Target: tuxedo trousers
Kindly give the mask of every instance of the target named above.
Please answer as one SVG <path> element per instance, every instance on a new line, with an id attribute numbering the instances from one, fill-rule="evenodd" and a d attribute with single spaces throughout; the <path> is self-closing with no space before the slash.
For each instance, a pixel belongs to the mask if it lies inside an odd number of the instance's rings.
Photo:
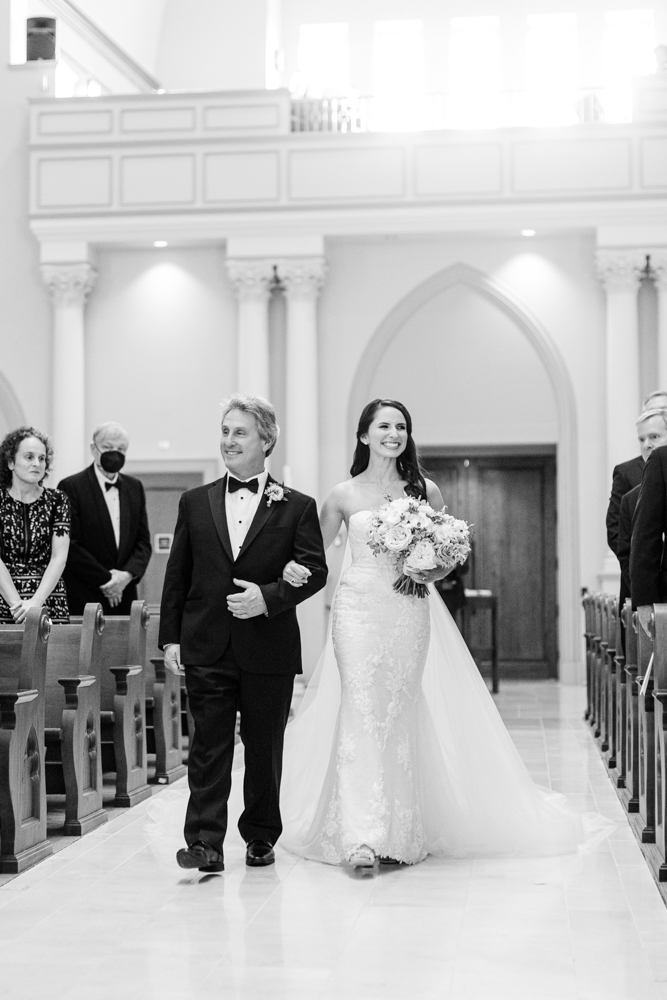
<path id="1" fill-rule="evenodd" d="M 241 836 L 247 842 L 258 838 L 274 845 L 282 831 L 279 802 L 284 736 L 289 714 L 294 682 L 294 674 L 255 673 L 242 670 L 235 657 L 230 643 L 219 660 L 207 665 L 185 664 L 186 687 L 195 730 L 188 761 L 189 798 L 184 829 L 186 844 L 190 845 L 202 839 L 221 853 L 228 822 L 227 807 L 231 786 L 237 712 L 241 712 L 240 734 L 244 747 L 245 764 L 244 787 L 244 809 L 238 824 Z"/>

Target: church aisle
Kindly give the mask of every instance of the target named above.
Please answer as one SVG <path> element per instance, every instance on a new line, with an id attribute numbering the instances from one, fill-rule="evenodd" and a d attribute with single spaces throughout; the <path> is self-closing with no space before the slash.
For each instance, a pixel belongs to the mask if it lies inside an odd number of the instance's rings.
<path id="1" fill-rule="evenodd" d="M 375 878 L 359 878 L 344 870 L 302 861 L 278 849 L 275 868 L 246 869 L 242 844 L 237 834 L 226 843 L 226 874 L 200 877 L 163 863 L 145 837 L 146 802 L 0 888 L 0 993 L 6 998 L 72 1000 L 88 995 L 95 1000 L 209 1000 L 226 998 L 294 1000 L 405 1000 L 415 998 L 454 1000 L 667 1000 L 667 914 L 583 720 L 584 691 L 551 684 L 504 684 L 497 702 L 519 749 L 536 780 L 567 793 L 584 808 L 597 809 L 619 823 L 611 838 L 592 853 L 575 856 L 517 861 L 427 861 L 417 867 L 383 871 Z"/>

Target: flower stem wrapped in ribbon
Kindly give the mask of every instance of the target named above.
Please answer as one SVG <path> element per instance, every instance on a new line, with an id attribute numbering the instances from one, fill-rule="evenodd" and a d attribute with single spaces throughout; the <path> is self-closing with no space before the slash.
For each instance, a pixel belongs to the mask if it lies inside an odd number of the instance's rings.
<path id="1" fill-rule="evenodd" d="M 400 575 L 393 585 L 397 592 L 407 596 L 426 597 L 428 593 L 428 586 L 413 579 L 410 574 L 441 568 L 453 569 L 455 565 L 464 563 L 470 551 L 470 527 L 465 521 L 455 518 L 443 511 L 437 512 L 425 501 L 410 497 L 403 497 L 385 504 L 373 514 L 369 527 L 369 546 L 376 556 L 385 555 L 390 557 Z"/>

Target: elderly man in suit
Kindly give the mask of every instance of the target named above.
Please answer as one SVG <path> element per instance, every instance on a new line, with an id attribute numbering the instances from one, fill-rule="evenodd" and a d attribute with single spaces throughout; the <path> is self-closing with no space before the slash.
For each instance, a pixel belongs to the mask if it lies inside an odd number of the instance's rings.
<path id="1" fill-rule="evenodd" d="M 72 513 L 71 542 L 64 575 L 70 614 L 81 615 L 87 602 L 101 602 L 106 614 L 129 615 L 132 601 L 137 600 L 137 585 L 145 573 L 152 552 L 143 484 L 137 479 L 121 473 L 129 443 L 127 432 L 117 422 L 107 422 L 96 428 L 91 445 L 93 464 L 81 472 L 62 480 L 58 487 L 69 496 Z"/>
<path id="2" fill-rule="evenodd" d="M 613 471 L 612 487 L 606 519 L 607 535 L 608 544 L 613 553 L 618 557 L 618 542 L 620 507 L 623 496 L 641 484 L 646 458 L 642 452 L 638 456 L 616 466 Z M 649 411 L 667 409 L 667 391 L 657 390 L 645 398 L 643 405 L 643 414 Z"/>
<path id="3" fill-rule="evenodd" d="M 626 493 L 621 499 L 618 528 L 617 555 L 621 569 L 621 585 L 619 599 L 619 608 L 624 606 L 626 598 L 631 596 L 630 565 L 631 546 L 635 511 L 641 488 L 641 483 Z M 652 409 L 643 413 L 636 422 L 642 460 L 646 463 L 653 450 L 667 445 L 667 411 Z"/>
<path id="4" fill-rule="evenodd" d="M 227 402 L 223 411 L 221 451 L 228 473 L 215 483 L 190 490 L 182 496 L 162 597 L 159 642 L 168 664 L 183 665 L 189 702 L 195 726 L 188 767 L 190 794 L 184 829 L 186 846 L 176 853 L 179 866 L 212 873 L 224 871 L 223 843 L 227 827 L 227 802 L 230 793 L 237 708 L 242 716 L 240 733 L 245 749 L 244 810 L 237 825 L 246 845 L 246 865 L 260 867 L 275 863 L 273 847 L 282 831 L 279 803 L 284 732 L 288 718 L 295 674 L 302 672 L 296 605 L 325 587 L 327 568 L 315 500 L 293 489 L 287 489 L 271 478 L 264 464 L 277 442 L 278 429 L 272 404 L 258 397 L 237 395 Z M 306 568 L 308 577 L 302 587 L 293 587 L 282 578 L 285 565 L 293 560 Z"/>

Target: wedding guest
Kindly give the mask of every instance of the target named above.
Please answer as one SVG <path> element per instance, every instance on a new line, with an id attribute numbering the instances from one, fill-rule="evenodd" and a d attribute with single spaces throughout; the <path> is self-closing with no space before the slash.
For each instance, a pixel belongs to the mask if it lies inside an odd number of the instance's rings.
<path id="1" fill-rule="evenodd" d="M 617 556 L 619 515 L 621 499 L 629 491 L 641 483 L 645 462 L 644 455 L 640 455 L 616 466 L 613 471 L 612 487 L 606 519 L 607 535 L 608 544 L 613 553 Z M 643 403 L 642 413 L 667 408 L 667 390 L 658 390 L 648 395 Z"/>
<path id="2" fill-rule="evenodd" d="M 641 485 L 637 485 L 623 496 L 620 503 L 617 548 L 617 556 L 621 569 L 621 582 L 619 598 L 619 609 L 624 606 L 626 598 L 631 596 L 630 575 L 630 557 L 634 515 L 640 491 Z M 642 414 L 637 421 L 637 430 L 642 460 L 646 462 L 653 449 L 667 445 L 667 411 L 652 409 Z"/>
<path id="3" fill-rule="evenodd" d="M 48 437 L 36 428 L 23 426 L 7 434 L 0 444 L 0 615 L 0 622 L 22 624 L 30 608 L 46 606 L 54 623 L 68 623 L 69 617 L 63 573 L 69 548 L 70 509 L 67 497 L 59 490 L 46 488 L 44 484 L 52 463 L 53 451 Z"/>
<path id="4" fill-rule="evenodd" d="M 145 572 L 151 556 L 151 542 L 147 517 L 144 487 L 138 479 L 121 473 L 129 445 L 128 433 L 117 422 L 107 422 L 96 428 L 90 447 L 94 462 L 87 469 L 63 480 L 59 486 L 69 497 L 72 509 L 72 536 L 65 574 L 70 613 L 80 615 L 88 602 L 101 602 L 105 614 L 128 615 L 132 601 L 137 599 L 137 585 Z"/>

